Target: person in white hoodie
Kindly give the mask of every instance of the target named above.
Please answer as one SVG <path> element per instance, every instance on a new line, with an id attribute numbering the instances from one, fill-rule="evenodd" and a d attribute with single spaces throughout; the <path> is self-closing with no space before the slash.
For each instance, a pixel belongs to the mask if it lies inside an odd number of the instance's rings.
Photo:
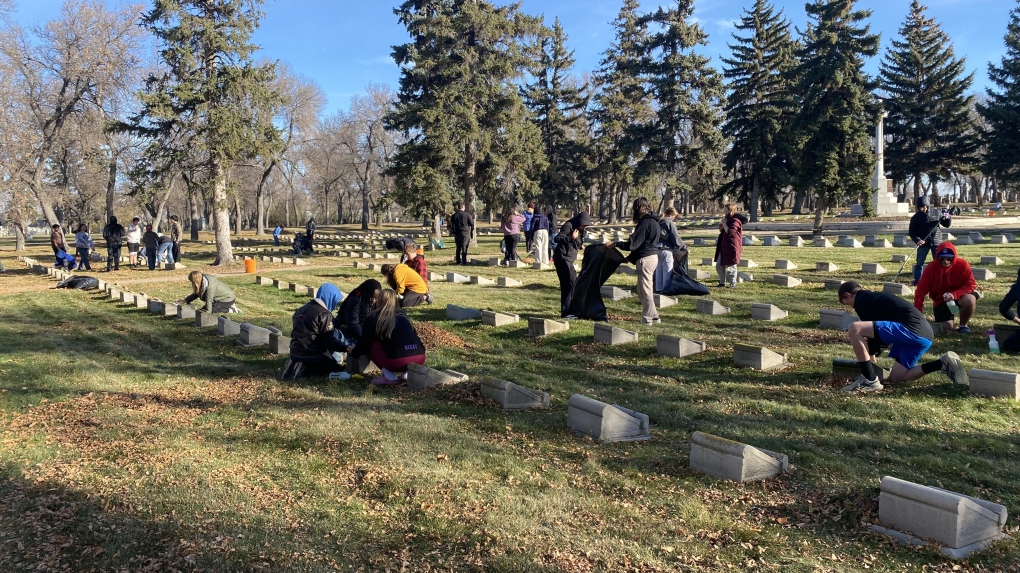
<path id="1" fill-rule="evenodd" d="M 85 270 L 92 271 L 89 259 L 91 250 L 95 250 L 94 242 L 89 234 L 87 225 L 81 223 L 75 235 L 75 245 L 79 268 L 83 267 Z"/>
<path id="2" fill-rule="evenodd" d="M 132 267 L 136 267 L 138 263 L 138 254 L 140 249 L 143 231 L 139 218 L 135 217 L 126 229 L 126 239 L 128 244 L 129 256 L 129 263 Z"/>

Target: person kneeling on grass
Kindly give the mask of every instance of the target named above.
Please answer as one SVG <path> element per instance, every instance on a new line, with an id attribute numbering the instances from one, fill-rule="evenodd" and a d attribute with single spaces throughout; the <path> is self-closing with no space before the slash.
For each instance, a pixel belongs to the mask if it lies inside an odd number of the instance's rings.
<path id="1" fill-rule="evenodd" d="M 875 370 L 875 359 L 883 347 L 888 347 L 890 357 L 894 359 L 889 381 L 897 383 L 914 380 L 934 372 L 943 372 L 955 383 L 967 385 L 968 379 L 966 371 L 956 352 L 948 352 L 936 360 L 917 365 L 920 359 L 931 346 L 934 336 L 931 326 L 920 311 L 901 298 L 883 293 L 877 293 L 862 289 L 858 283 L 851 281 L 842 284 L 837 292 L 841 304 L 853 307 L 860 319 L 849 326 L 849 339 L 862 373 L 854 382 L 842 389 L 846 392 L 869 392 L 884 389 Z"/>
<path id="2" fill-rule="evenodd" d="M 349 342 L 339 330 L 335 329 L 333 313 L 343 299 L 343 293 L 333 284 L 325 283 L 318 290 L 315 298 L 298 309 L 293 315 L 290 348 L 290 358 L 284 367 L 281 379 L 293 379 L 305 376 L 327 376 L 334 372 L 341 372 L 345 369 L 333 356 L 333 352 L 344 352 L 348 350 Z"/>
<path id="3" fill-rule="evenodd" d="M 1018 276 L 1017 280 L 1000 303 L 999 308 L 1000 314 L 1005 318 L 1015 324 L 1020 325 L 1020 319 L 1013 310 L 1013 306 L 1017 304 L 1020 299 L 1020 270 L 1018 270 Z M 1003 341 L 999 341 L 1001 351 L 1006 352 L 1015 353 L 1020 352 L 1020 331 L 1016 331 Z"/>
<path id="4" fill-rule="evenodd" d="M 398 307 L 397 292 L 386 288 L 380 293 L 377 305 L 378 309 L 370 315 L 363 326 L 363 334 L 351 352 L 351 356 L 361 356 L 366 355 L 382 370 L 382 375 L 371 381 L 376 385 L 391 385 L 406 380 L 407 366 L 412 363 L 424 365 L 426 358 L 424 345 L 417 334 L 411 322 Z"/>
<path id="5" fill-rule="evenodd" d="M 967 325 L 974 313 L 979 295 L 976 291 L 976 283 L 970 264 L 958 256 L 954 245 L 944 240 L 937 250 L 934 262 L 926 266 L 918 282 L 914 297 L 914 307 L 923 312 L 924 298 L 927 294 L 932 300 L 935 321 L 941 325 L 944 331 L 952 331 L 955 315 L 959 314 L 960 326 L 956 331 L 962 334 L 970 334 L 971 330 Z"/>
<path id="6" fill-rule="evenodd" d="M 416 306 L 426 301 L 430 291 L 425 280 L 406 264 L 384 264 L 381 268 L 381 274 L 386 277 L 388 285 L 395 290 L 396 294 L 401 295 L 399 303 L 402 308 L 406 308 Z"/>
<path id="7" fill-rule="evenodd" d="M 205 304 L 204 311 L 212 313 L 236 313 L 241 311 L 235 306 L 236 296 L 232 290 L 213 275 L 204 274 L 199 271 L 191 271 L 188 276 L 193 288 L 193 293 L 182 301 L 178 300 L 177 305 L 190 304 L 196 300 L 202 300 Z"/>

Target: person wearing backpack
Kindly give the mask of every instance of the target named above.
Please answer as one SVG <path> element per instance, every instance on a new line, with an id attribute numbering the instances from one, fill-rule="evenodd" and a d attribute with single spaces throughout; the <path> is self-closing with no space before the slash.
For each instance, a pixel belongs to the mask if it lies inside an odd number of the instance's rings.
<path id="1" fill-rule="evenodd" d="M 678 213 L 673 207 L 667 208 L 659 223 L 660 229 L 660 241 L 658 247 L 658 262 L 654 277 L 654 292 L 661 292 L 670 281 L 670 276 L 675 265 L 679 265 L 687 256 L 688 252 L 685 244 L 680 237 L 675 224 L 675 219 Z"/>

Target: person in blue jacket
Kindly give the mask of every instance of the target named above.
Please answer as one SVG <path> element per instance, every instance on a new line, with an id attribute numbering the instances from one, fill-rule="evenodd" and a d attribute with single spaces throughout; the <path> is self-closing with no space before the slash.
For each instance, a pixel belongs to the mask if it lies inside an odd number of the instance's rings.
<path id="1" fill-rule="evenodd" d="M 279 247 L 280 245 L 280 237 L 283 231 L 283 227 L 281 225 L 277 225 L 273 232 L 274 246 Z"/>

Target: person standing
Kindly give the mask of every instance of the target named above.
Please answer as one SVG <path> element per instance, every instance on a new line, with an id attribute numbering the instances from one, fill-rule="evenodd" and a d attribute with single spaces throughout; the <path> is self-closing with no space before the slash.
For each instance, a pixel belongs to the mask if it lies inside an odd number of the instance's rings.
<path id="1" fill-rule="evenodd" d="M 675 265 L 681 265 L 688 254 L 686 246 L 680 237 L 674 221 L 677 215 L 677 210 L 671 207 L 666 209 L 664 216 L 659 220 L 660 232 L 660 242 L 658 246 L 658 263 L 655 273 L 654 288 L 655 292 L 660 292 L 669 284 L 672 271 Z"/>
<path id="2" fill-rule="evenodd" d="M 884 293 L 877 293 L 862 289 L 860 285 L 852 280 L 842 284 L 838 290 L 839 303 L 853 307 L 860 319 L 849 326 L 849 340 L 862 373 L 855 381 L 843 388 L 844 392 L 868 392 L 880 390 L 884 388 L 875 370 L 875 359 L 883 347 L 888 347 L 890 357 L 894 359 L 889 380 L 896 383 L 914 380 L 928 374 L 941 371 L 954 383 L 968 385 L 968 375 L 956 352 L 946 352 L 939 359 L 918 365 L 919 361 L 931 346 L 934 336 L 931 326 L 922 313 L 904 299 Z"/>
<path id="3" fill-rule="evenodd" d="M 122 244 L 126 236 L 126 232 L 123 226 L 119 224 L 116 216 L 111 216 L 109 224 L 104 227 L 102 234 L 107 243 L 107 250 L 108 254 L 106 271 L 119 270 Z"/>
<path id="4" fill-rule="evenodd" d="M 280 237 L 283 231 L 283 227 L 278 224 L 274 229 L 273 234 L 274 244 L 275 248 L 280 246 Z"/>
<path id="5" fill-rule="evenodd" d="M 661 235 L 659 222 L 646 197 L 640 197 L 634 201 L 632 209 L 632 220 L 636 227 L 626 242 L 620 243 L 608 242 L 607 246 L 630 251 L 627 260 L 635 264 L 637 275 L 637 294 L 642 307 L 642 324 L 651 324 L 661 322 L 656 308 L 653 293 L 654 288 L 653 281 L 658 261 L 658 247 Z"/>
<path id="6" fill-rule="evenodd" d="M 468 265 L 468 248 L 472 237 L 474 233 L 474 221 L 470 214 L 465 211 L 465 204 L 462 202 L 456 202 L 456 211 L 451 218 L 449 223 L 450 233 L 454 238 L 456 246 L 455 260 L 454 264 L 463 265 Z"/>
<path id="7" fill-rule="evenodd" d="M 577 272 L 574 266 L 578 253 L 583 244 L 584 230 L 591 223 L 588 213 L 583 212 L 576 215 L 565 223 L 560 229 L 553 242 L 555 246 L 552 258 L 559 282 L 561 297 L 561 317 L 567 317 L 571 301 L 571 295 L 577 276 Z"/>
<path id="8" fill-rule="evenodd" d="M 131 267 L 136 267 L 138 263 L 138 255 L 141 245 L 141 240 L 143 231 L 138 217 L 134 217 L 126 230 L 126 235 L 129 252 L 129 263 Z"/>
<path id="9" fill-rule="evenodd" d="M 412 363 L 424 365 L 426 358 L 426 349 L 407 316 L 398 307 L 398 297 L 394 290 L 386 289 L 380 292 L 377 305 L 378 309 L 370 315 L 363 326 L 362 336 L 351 350 L 350 355 L 355 357 L 367 355 L 382 370 L 382 374 L 371 382 L 376 385 L 392 385 L 406 380 L 407 366 Z"/>
<path id="10" fill-rule="evenodd" d="M 75 243 L 76 253 L 80 260 L 79 266 L 91 272 L 90 258 L 90 252 L 95 248 L 93 240 L 89 234 L 87 225 L 81 223 L 75 236 Z"/>
<path id="11" fill-rule="evenodd" d="M 557 218 L 555 212 L 555 210 L 552 205 L 546 205 L 544 209 L 544 214 L 548 222 L 548 226 L 550 235 L 549 256 L 551 258 L 553 254 L 554 246 L 552 243 L 552 237 L 555 232 L 558 232 L 559 228 L 557 224 Z"/>
<path id="12" fill-rule="evenodd" d="M 172 262 L 181 262 L 181 257 L 180 248 L 183 229 L 178 217 L 175 215 L 170 216 L 170 238 L 172 242 L 171 254 Z"/>
<path id="13" fill-rule="evenodd" d="M 316 231 L 317 227 L 314 218 L 314 216 L 307 221 L 306 226 L 306 234 L 308 249 L 314 253 L 314 235 Z"/>
<path id="14" fill-rule="evenodd" d="M 51 233 L 50 240 L 55 259 L 55 266 L 63 266 L 64 258 L 60 254 L 61 250 L 65 255 L 68 251 L 64 235 L 61 227 L 58 223 L 51 226 Z"/>
<path id="15" fill-rule="evenodd" d="M 156 260 L 158 255 L 159 245 L 159 236 L 153 229 L 152 225 L 150 224 L 145 226 L 146 230 L 142 237 L 142 242 L 145 248 L 145 253 L 148 269 L 151 271 L 155 270 Z"/>
<path id="16" fill-rule="evenodd" d="M 536 261 L 541 264 L 548 264 L 550 259 L 550 250 L 549 246 L 550 232 L 550 220 L 542 213 L 535 213 L 531 223 L 533 230 L 534 249 Z"/>
<path id="17" fill-rule="evenodd" d="M 954 245 L 947 241 L 942 241 L 936 254 L 935 263 L 926 266 L 918 282 L 914 295 L 914 307 L 923 312 L 924 299 L 926 295 L 933 301 L 933 310 L 935 321 L 941 324 L 944 331 L 952 331 L 955 315 L 959 313 L 960 325 L 956 332 L 963 334 L 971 334 L 971 329 L 967 326 L 976 309 L 976 281 L 969 263 L 958 256 Z"/>
<path id="18" fill-rule="evenodd" d="M 513 207 L 507 207 L 502 216 L 500 228 L 504 235 L 505 247 L 503 262 L 509 266 L 509 263 L 518 260 L 517 248 L 520 238 L 520 229 L 526 217 L 516 212 Z"/>
<path id="19" fill-rule="evenodd" d="M 737 268 L 741 259 L 742 247 L 742 227 L 746 220 L 738 213 L 735 204 L 729 203 L 724 206 L 724 215 L 722 221 L 720 222 L 715 254 L 716 267 L 719 280 L 719 287 L 735 287 L 737 280 Z"/>
<path id="20" fill-rule="evenodd" d="M 524 218 L 522 225 L 522 229 L 525 235 L 526 249 L 526 253 L 531 253 L 532 249 L 534 236 L 536 228 L 534 224 L 536 215 L 534 202 L 529 202 L 525 211 L 523 214 Z"/>
<path id="21" fill-rule="evenodd" d="M 929 254 L 934 255 L 938 250 L 943 238 L 941 227 L 949 227 L 951 223 L 951 216 L 947 210 L 931 210 L 926 195 L 916 198 L 916 212 L 911 218 L 908 229 L 908 234 L 911 240 L 917 245 L 916 260 L 913 270 L 913 286 L 917 285 L 920 279 L 925 262 Z"/>

